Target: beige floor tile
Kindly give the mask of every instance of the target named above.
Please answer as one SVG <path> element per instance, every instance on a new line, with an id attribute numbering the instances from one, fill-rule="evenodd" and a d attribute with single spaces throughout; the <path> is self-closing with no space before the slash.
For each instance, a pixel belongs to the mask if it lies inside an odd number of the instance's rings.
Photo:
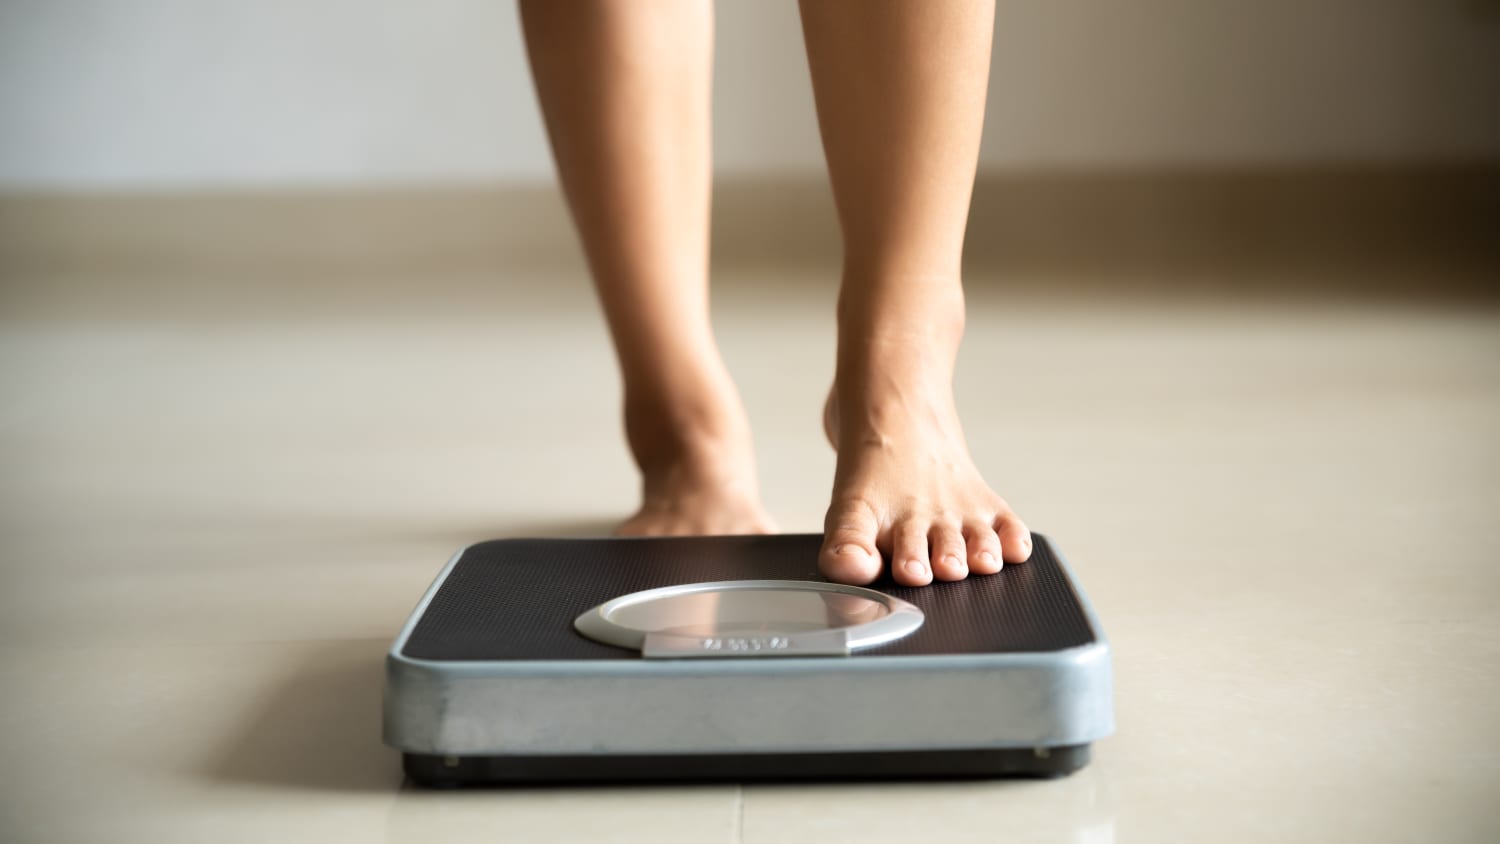
<path id="1" fill-rule="evenodd" d="M 108 841 L 643 841 L 728 841 L 738 820 L 738 789 L 731 785 L 683 788 L 547 789 L 463 793 L 425 792 L 403 788 L 398 755 L 380 745 L 380 690 L 386 639 L 192 645 L 10 647 L 0 652 L 0 670 L 9 680 L 2 724 L 9 763 L 0 775 L 8 840 Z"/>

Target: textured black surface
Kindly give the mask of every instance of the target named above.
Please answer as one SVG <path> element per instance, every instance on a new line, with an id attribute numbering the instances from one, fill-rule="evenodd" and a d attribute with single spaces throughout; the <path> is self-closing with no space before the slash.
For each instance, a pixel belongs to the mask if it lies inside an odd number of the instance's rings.
<path id="1" fill-rule="evenodd" d="M 590 641 L 573 630 L 574 618 L 609 599 L 640 590 L 684 583 L 748 579 L 825 580 L 815 572 L 820 534 L 758 536 L 598 539 L 532 539 L 498 540 L 476 544 L 463 554 L 421 617 L 403 649 L 404 656 L 429 660 L 592 660 L 639 659 L 639 653 Z M 927 620 L 915 633 L 885 646 L 858 651 L 855 656 L 1042 652 L 1066 649 L 1095 641 L 1069 579 L 1057 562 L 1047 538 L 1037 534 L 1031 559 L 1026 564 L 1008 565 L 998 574 L 916 588 L 901 587 L 886 579 L 871 587 L 911 602 L 923 610 Z"/>
<path id="2" fill-rule="evenodd" d="M 1091 754 L 1089 744 L 1052 747 L 1041 757 L 1031 749 L 1008 749 L 827 753 L 713 754 L 690 755 L 492 756 L 447 757 L 421 754 L 403 754 L 404 772 L 419 785 L 438 787 L 592 782 L 733 781 L 777 780 L 959 778 L 1017 777 L 1051 778 L 1067 775 L 1087 765 Z"/>

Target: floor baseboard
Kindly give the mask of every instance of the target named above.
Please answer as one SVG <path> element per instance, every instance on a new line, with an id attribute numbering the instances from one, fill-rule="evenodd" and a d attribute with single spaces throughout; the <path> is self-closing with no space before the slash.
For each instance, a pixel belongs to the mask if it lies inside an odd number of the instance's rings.
<path id="1" fill-rule="evenodd" d="M 1178 274 L 1185 270 L 1243 276 L 1264 268 L 1366 265 L 1388 271 L 1442 267 L 1480 293 L 1491 290 L 1500 258 L 1500 161 L 1465 165 L 1069 173 L 1005 173 L 984 175 L 976 184 L 965 257 L 971 267 L 1028 272 Z M 485 273 L 520 267 L 583 267 L 561 197 L 552 185 L 92 195 L 0 195 L 0 272 L 6 279 L 41 273 L 193 273 L 297 267 L 301 272 L 404 273 L 420 268 Z M 723 182 L 716 186 L 713 251 L 716 265 L 835 264 L 839 254 L 837 223 L 826 182 L 811 178 Z"/>

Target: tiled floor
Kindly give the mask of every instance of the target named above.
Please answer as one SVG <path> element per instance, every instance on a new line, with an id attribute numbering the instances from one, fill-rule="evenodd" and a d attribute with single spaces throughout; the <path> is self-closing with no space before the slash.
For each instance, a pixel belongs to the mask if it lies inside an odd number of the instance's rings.
<path id="1" fill-rule="evenodd" d="M 1104 619 L 1116 652 L 1118 735 L 1097 745 L 1094 765 L 1064 781 L 870 785 L 649 787 L 426 793 L 403 788 L 396 756 L 378 743 L 382 652 L 425 586 L 455 547 L 495 535 L 597 532 L 628 509 L 636 490 L 614 421 L 618 392 L 600 320 L 582 281 L 573 275 L 449 284 L 439 273 L 408 279 L 309 287 L 203 275 L 169 279 L 8 277 L 0 305 L 0 839 L 7 841 L 674 841 L 697 842 L 1069 841 L 1500 841 L 1500 316 L 1493 307 L 1316 301 L 1096 297 L 1108 285 L 1030 282 L 1014 302 L 999 284 L 975 284 L 959 385 L 974 452 L 1002 493 L 1070 554 Z M 715 300 L 721 336 L 754 418 L 768 502 L 786 529 L 817 529 L 834 460 L 818 434 L 818 407 L 831 370 L 831 290 L 824 274 L 725 277 Z M 982 701 L 933 700 L 932 716 Z"/>

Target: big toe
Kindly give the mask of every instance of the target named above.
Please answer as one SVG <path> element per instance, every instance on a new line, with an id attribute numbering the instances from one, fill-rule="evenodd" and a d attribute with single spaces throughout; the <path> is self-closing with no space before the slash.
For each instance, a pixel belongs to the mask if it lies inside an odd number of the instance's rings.
<path id="1" fill-rule="evenodd" d="M 854 503 L 831 508 L 825 528 L 825 538 L 819 557 L 819 569 L 825 577 L 837 582 L 855 585 L 869 584 L 878 577 L 882 568 L 881 557 L 876 547 L 877 523 L 867 507 Z"/>

